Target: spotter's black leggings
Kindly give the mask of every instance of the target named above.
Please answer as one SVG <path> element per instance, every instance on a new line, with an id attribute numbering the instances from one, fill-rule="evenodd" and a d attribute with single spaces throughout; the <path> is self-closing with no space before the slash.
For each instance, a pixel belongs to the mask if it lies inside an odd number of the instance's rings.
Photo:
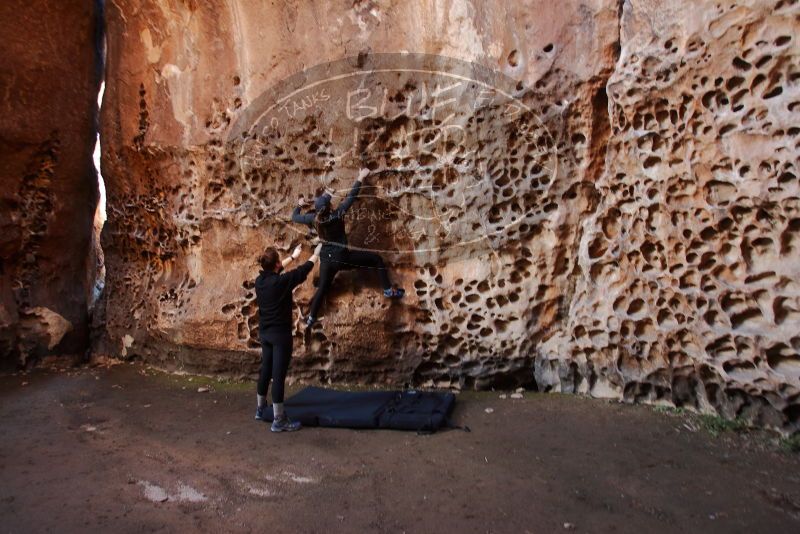
<path id="1" fill-rule="evenodd" d="M 262 358 L 257 388 L 258 395 L 266 396 L 270 380 L 273 382 L 272 395 L 272 403 L 282 403 L 284 399 L 284 393 L 285 381 L 292 355 L 292 337 L 291 332 L 266 332 L 261 334 Z"/>

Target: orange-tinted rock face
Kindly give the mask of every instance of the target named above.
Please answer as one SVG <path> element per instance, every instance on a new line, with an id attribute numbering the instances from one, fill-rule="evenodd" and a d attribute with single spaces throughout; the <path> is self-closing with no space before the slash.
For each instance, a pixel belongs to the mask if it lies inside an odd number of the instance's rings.
<path id="1" fill-rule="evenodd" d="M 800 103 L 800 47 L 797 41 L 799 5 L 789 1 L 751 2 L 646 2 L 626 7 L 622 23 L 622 55 L 608 86 L 612 132 L 607 150 L 606 171 L 595 184 L 601 200 L 594 213 L 583 221 L 585 231 L 577 259 L 581 271 L 563 339 L 569 350 L 554 342 L 547 364 L 561 369 L 567 362 L 576 362 L 575 389 L 583 387 L 578 377 L 605 376 L 593 386 L 621 392 L 625 399 L 673 402 L 778 426 L 798 424 L 800 383 L 800 284 L 800 248 L 800 196 L 798 160 Z"/>
<path id="2" fill-rule="evenodd" d="M 179 368 L 251 373 L 259 358 L 253 288 L 258 254 L 271 244 L 287 252 L 294 243 L 309 243 L 307 232 L 287 220 L 297 199 L 327 188 L 344 193 L 361 165 L 373 171 L 348 223 L 352 246 L 381 252 L 408 295 L 402 304 L 385 302 L 369 273 L 341 273 L 323 308 L 321 325 L 305 340 L 296 326 L 294 376 L 318 380 L 406 383 L 462 387 L 536 385 L 541 389 L 695 406 L 787 428 L 797 424 L 798 367 L 796 263 L 797 140 L 797 5 L 776 1 L 728 2 L 546 2 L 313 2 L 305 5 L 218 0 L 214 2 L 115 2 L 108 6 L 108 72 L 102 131 L 109 220 L 103 237 L 107 268 L 106 327 L 100 350 Z M 314 288 L 309 282 L 295 293 L 299 311 L 305 312 Z"/>
<path id="3" fill-rule="evenodd" d="M 0 361 L 25 364 L 33 358 L 50 353 L 83 353 L 88 345 L 87 300 L 93 280 L 92 224 L 97 198 L 97 180 L 91 157 L 95 142 L 96 98 L 100 77 L 100 61 L 98 53 L 98 13 L 92 2 L 54 2 L 9 0 L 0 4 L 0 38 L 3 42 L 0 63 L 0 200 Z"/>

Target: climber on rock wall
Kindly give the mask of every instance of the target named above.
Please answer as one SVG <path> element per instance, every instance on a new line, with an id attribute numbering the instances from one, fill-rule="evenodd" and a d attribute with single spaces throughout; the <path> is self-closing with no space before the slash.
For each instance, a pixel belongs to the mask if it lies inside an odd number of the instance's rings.
<path id="1" fill-rule="evenodd" d="M 335 210 L 331 206 L 331 195 L 326 192 L 317 197 L 314 202 L 313 212 L 303 214 L 301 211 L 305 204 L 302 196 L 292 214 L 292 221 L 310 226 L 315 227 L 322 243 L 320 270 L 318 287 L 312 300 L 306 322 L 307 331 L 316 321 L 317 315 L 323 299 L 338 271 L 356 268 L 370 268 L 375 269 L 379 277 L 385 297 L 395 299 L 403 298 L 405 291 L 401 288 L 393 288 L 381 255 L 371 252 L 350 250 L 347 246 L 347 241 L 344 218 L 346 212 L 355 201 L 359 193 L 363 181 L 369 173 L 368 169 L 362 168 L 355 183 L 344 201 Z"/>
<path id="2" fill-rule="evenodd" d="M 317 246 L 309 260 L 291 271 L 283 272 L 284 268 L 293 260 L 298 258 L 302 247 L 298 245 L 290 256 L 281 261 L 275 248 L 269 247 L 259 259 L 261 271 L 255 282 L 256 297 L 259 313 L 259 336 L 262 348 L 262 359 L 257 388 L 257 408 L 255 418 L 259 420 L 267 420 L 266 395 L 270 380 L 272 380 L 273 421 L 270 429 L 274 432 L 294 431 L 300 429 L 300 423 L 291 421 L 284 410 L 284 384 L 292 354 L 292 324 L 293 290 L 306 279 L 320 255 L 321 245 Z"/>

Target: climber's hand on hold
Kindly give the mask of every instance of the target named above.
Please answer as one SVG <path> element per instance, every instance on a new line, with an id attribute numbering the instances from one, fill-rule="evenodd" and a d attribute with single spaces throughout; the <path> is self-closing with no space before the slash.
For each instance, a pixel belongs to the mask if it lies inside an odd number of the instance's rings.
<path id="1" fill-rule="evenodd" d="M 367 168 L 363 167 L 359 170 L 357 180 L 360 181 L 364 181 L 369 174 L 370 174 L 370 170 Z"/>
<path id="2" fill-rule="evenodd" d="M 299 197 L 297 204 L 298 207 L 301 208 L 305 207 L 307 204 L 307 202 L 303 196 Z"/>

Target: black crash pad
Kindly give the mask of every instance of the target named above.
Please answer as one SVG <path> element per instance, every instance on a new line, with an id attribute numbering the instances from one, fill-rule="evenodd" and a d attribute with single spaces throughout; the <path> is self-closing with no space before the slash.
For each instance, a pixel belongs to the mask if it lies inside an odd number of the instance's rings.
<path id="1" fill-rule="evenodd" d="M 431 432 L 439 429 L 446 424 L 455 402 L 455 396 L 449 392 L 390 391 L 350 392 L 314 387 L 307 387 L 285 401 L 285 409 L 288 416 L 306 426 L 339 427 L 358 429 L 389 429 Z M 268 420 L 272 421 L 272 413 L 269 409 L 266 414 Z"/>

